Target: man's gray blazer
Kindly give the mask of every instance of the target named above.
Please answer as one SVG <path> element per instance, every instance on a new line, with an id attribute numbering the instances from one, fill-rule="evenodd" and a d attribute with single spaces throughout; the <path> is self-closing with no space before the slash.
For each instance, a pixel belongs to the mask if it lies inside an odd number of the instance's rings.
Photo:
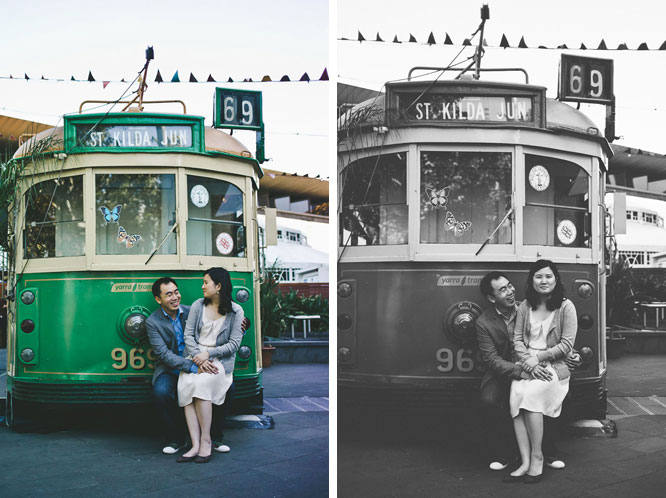
<path id="1" fill-rule="evenodd" d="M 179 356 L 177 340 L 175 331 L 170 319 L 164 313 L 161 307 L 160 307 L 150 315 L 145 322 L 148 338 L 156 356 L 155 369 L 152 380 L 153 384 L 158 377 L 165 371 L 178 370 L 186 372 L 190 372 L 190 368 L 194 363 L 192 360 Z M 184 332 L 186 323 L 190 310 L 190 306 L 181 305 L 181 310 L 180 321 Z"/>

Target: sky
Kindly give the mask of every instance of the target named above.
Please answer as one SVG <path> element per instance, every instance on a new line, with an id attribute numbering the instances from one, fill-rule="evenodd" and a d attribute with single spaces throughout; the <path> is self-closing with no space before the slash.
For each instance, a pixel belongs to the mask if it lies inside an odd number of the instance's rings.
<path id="1" fill-rule="evenodd" d="M 0 114 L 56 125 L 64 113 L 77 112 L 82 100 L 117 100 L 127 89 L 145 63 L 145 48 L 154 46 L 155 59 L 150 62 L 145 100 L 179 99 L 186 101 L 188 114 L 205 116 L 207 125 L 212 124 L 214 90 L 216 86 L 262 91 L 264 120 L 266 131 L 266 168 L 328 178 L 329 92 L 332 83 L 319 81 L 283 83 L 226 83 L 230 77 L 235 81 L 251 78 L 256 81 L 268 74 L 275 81 L 286 75 L 298 81 L 305 72 L 313 79 L 319 79 L 328 64 L 329 27 L 328 4 L 327 0 L 256 0 L 251 2 L 199 0 L 187 2 L 168 0 L 141 2 L 118 0 L 111 2 L 94 2 L 78 0 L 15 2 L 0 0 L 4 20 L 0 38 Z M 219 83 L 154 83 L 158 68 L 163 79 L 169 81 L 177 70 L 181 81 L 188 81 L 191 72 L 200 82 L 212 75 Z M 255 134 L 235 132 L 236 136 L 254 153 Z M 178 111 L 175 106 L 151 107 L 145 110 Z M 69 78 L 87 80 L 89 70 L 97 82 L 72 82 Z M 40 81 L 42 75 L 46 78 L 60 81 Z M 103 80 L 112 81 L 104 89 Z"/>
<path id="2" fill-rule="evenodd" d="M 409 69 L 415 66 L 447 66 L 461 50 L 463 40 L 470 37 L 480 24 L 480 8 L 484 2 L 490 6 L 490 18 L 485 24 L 484 37 L 488 43 L 481 67 L 523 67 L 529 72 L 530 84 L 547 87 L 547 97 L 557 97 L 558 67 L 562 53 L 614 60 L 614 92 L 616 99 L 616 135 L 621 136 L 614 143 L 666 154 L 664 135 L 666 116 L 666 51 L 601 51 L 588 49 L 598 47 L 603 38 L 608 48 L 617 48 L 622 42 L 634 49 L 644 42 L 652 49 L 658 49 L 666 40 L 664 25 L 666 5 L 650 0 L 608 0 L 602 1 L 560 0 L 556 1 L 518 0 L 455 1 L 449 0 L 411 0 L 407 3 L 395 0 L 338 0 L 338 21 L 336 37 L 356 40 L 359 30 L 367 40 L 374 40 L 378 32 L 386 43 L 347 41 L 337 41 L 338 78 L 341 82 L 378 90 L 388 81 L 406 78 Z M 511 47 L 516 47 L 523 36 L 528 47 L 544 46 L 553 48 L 563 44 L 578 49 L 583 42 L 588 50 L 558 50 L 498 48 L 504 33 Z M 605 119 L 605 106 L 584 104 L 580 107 L 603 131 Z M 471 56 L 475 48 L 467 46 L 458 60 Z M 438 45 L 429 46 L 425 43 L 432 32 Z M 447 33 L 456 45 L 442 45 Z M 411 33 L 419 43 L 406 43 Z M 402 44 L 391 43 L 396 35 Z M 492 79 L 482 73 L 481 80 Z"/>

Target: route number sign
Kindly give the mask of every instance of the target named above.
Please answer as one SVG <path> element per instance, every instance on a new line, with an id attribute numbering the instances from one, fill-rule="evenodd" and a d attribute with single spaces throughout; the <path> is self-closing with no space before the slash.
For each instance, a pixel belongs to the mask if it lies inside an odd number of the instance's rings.
<path id="1" fill-rule="evenodd" d="M 593 58 L 562 54 L 561 59 L 558 98 L 563 101 L 584 102 L 611 105 L 613 97 L 613 60 Z"/>
<path id="2" fill-rule="evenodd" d="M 262 97 L 260 91 L 238 90 L 234 89 L 216 88 L 214 122 L 216 128 L 226 128 L 252 130 L 260 131 L 263 129 L 262 114 Z"/>

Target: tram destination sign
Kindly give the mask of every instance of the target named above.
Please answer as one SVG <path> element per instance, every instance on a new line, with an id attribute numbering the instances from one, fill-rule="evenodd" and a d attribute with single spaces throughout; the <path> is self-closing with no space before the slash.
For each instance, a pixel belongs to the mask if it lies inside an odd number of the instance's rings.
<path id="1" fill-rule="evenodd" d="M 192 148 L 192 127 L 187 125 L 127 125 L 83 124 L 76 126 L 76 139 L 78 144 L 84 147 L 92 148 Z"/>
<path id="2" fill-rule="evenodd" d="M 527 92 L 488 84 L 479 84 L 474 82 L 451 84 L 445 81 L 446 85 L 436 84 L 431 87 L 421 84 L 406 86 L 402 84 L 388 86 L 388 119 L 390 124 L 402 124 L 465 125 L 484 125 L 515 124 L 529 126 L 542 126 L 543 107 L 543 95 L 538 91 Z"/>
<path id="3" fill-rule="evenodd" d="M 133 151 L 160 152 L 171 150 L 202 152 L 204 145 L 203 117 L 193 116 L 146 113 L 114 113 L 112 114 L 89 114 L 65 116 L 65 147 L 67 152 L 124 152 Z"/>

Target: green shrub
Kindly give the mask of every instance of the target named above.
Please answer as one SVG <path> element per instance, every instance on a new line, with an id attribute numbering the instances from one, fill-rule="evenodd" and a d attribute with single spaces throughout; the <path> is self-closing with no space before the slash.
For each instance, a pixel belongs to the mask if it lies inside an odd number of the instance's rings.
<path id="1" fill-rule="evenodd" d="M 312 320 L 312 332 L 328 332 L 328 300 L 319 295 L 307 297 L 300 296 L 294 289 L 282 295 L 278 284 L 271 275 L 263 280 L 260 287 L 260 302 L 262 330 L 262 339 L 269 337 L 277 338 L 290 330 L 290 322 L 289 315 L 320 315 L 322 319 Z"/>

